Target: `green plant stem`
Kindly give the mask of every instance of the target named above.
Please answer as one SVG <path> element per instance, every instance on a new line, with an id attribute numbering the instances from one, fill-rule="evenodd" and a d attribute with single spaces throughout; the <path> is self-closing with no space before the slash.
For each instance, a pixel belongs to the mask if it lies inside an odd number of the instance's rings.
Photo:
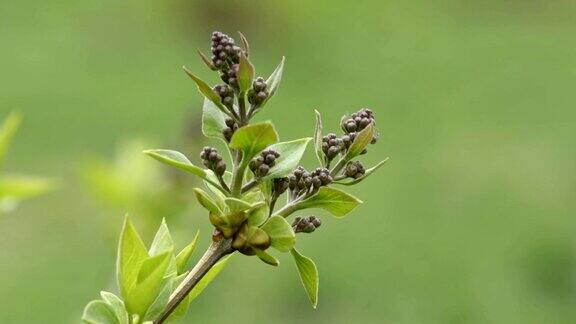
<path id="1" fill-rule="evenodd" d="M 348 162 L 346 158 L 344 157 L 342 157 L 330 172 L 331 177 L 335 177 L 341 170 L 346 164 Z"/>
<path id="2" fill-rule="evenodd" d="M 231 193 L 230 189 L 224 180 L 222 176 L 217 176 L 219 182 L 222 187 L 226 192 L 230 194 Z"/>
<path id="3" fill-rule="evenodd" d="M 242 187 L 241 192 L 243 194 L 249 191 L 257 186 L 259 182 L 257 179 L 253 179 Z"/>
<path id="4" fill-rule="evenodd" d="M 239 113 L 240 117 L 239 124 L 240 127 L 245 126 L 248 122 L 246 111 L 245 92 L 241 92 L 238 97 Z"/>
<path id="5" fill-rule="evenodd" d="M 170 297 L 166 307 L 165 308 L 157 319 L 152 322 L 155 324 L 162 324 L 172 313 L 211 268 L 224 256 L 233 252 L 232 243 L 232 239 L 223 239 L 223 238 L 218 241 L 213 241 L 198 263 L 194 266 L 190 272 Z"/>
<path id="6" fill-rule="evenodd" d="M 274 195 L 274 196 L 271 200 L 269 206 L 269 213 L 268 218 L 272 216 L 275 207 L 276 201 L 277 203 L 278 196 Z"/>
<path id="7" fill-rule="evenodd" d="M 242 160 L 239 164 L 235 169 L 233 174 L 232 185 L 232 195 L 235 197 L 240 197 L 242 189 L 243 178 L 244 178 L 246 168 L 248 163 L 242 159 Z"/>
<path id="8" fill-rule="evenodd" d="M 275 213 L 274 212 L 273 216 L 281 216 L 285 218 L 287 217 L 297 210 L 296 206 L 298 202 L 299 202 L 309 197 L 307 194 L 301 196 L 287 204 L 280 209 Z"/>

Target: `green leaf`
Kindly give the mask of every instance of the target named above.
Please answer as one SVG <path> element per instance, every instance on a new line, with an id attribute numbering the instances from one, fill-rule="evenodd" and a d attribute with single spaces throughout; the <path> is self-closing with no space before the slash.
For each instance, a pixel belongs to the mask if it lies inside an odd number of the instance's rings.
<path id="1" fill-rule="evenodd" d="M 285 57 L 282 57 L 282 59 L 280 63 L 274 71 L 269 77 L 266 81 L 267 87 L 269 94 L 269 95 L 264 103 L 264 104 L 268 102 L 272 96 L 276 93 L 279 87 L 282 77 L 284 67 Z"/>
<path id="2" fill-rule="evenodd" d="M 1 168 L 7 151 L 11 141 L 17 130 L 18 129 L 22 119 L 21 116 L 15 113 L 10 113 L 4 121 L 0 127 L 0 168 Z"/>
<path id="3" fill-rule="evenodd" d="M 241 54 L 240 56 L 238 72 L 237 76 L 240 92 L 244 93 L 252 87 L 252 83 L 254 79 L 254 73 L 255 75 L 254 67 L 245 55 Z"/>
<path id="4" fill-rule="evenodd" d="M 168 228 L 165 221 L 165 218 L 163 218 L 160 226 L 156 234 L 149 250 L 149 255 L 154 256 L 158 255 L 165 252 L 172 252 L 174 248 L 174 243 Z"/>
<path id="5" fill-rule="evenodd" d="M 235 213 L 245 211 L 251 208 L 252 204 L 249 203 L 240 199 L 230 197 L 225 199 L 225 204 L 226 204 L 228 208 L 230 213 Z"/>
<path id="6" fill-rule="evenodd" d="M 273 216 L 261 227 L 269 236 L 271 240 L 271 246 L 282 252 L 288 252 L 294 247 L 295 243 L 295 234 L 292 228 L 288 222 L 283 217 L 279 216 Z"/>
<path id="7" fill-rule="evenodd" d="M 250 48 L 248 41 L 242 32 L 238 32 L 240 36 L 241 40 L 243 44 L 244 50 L 246 57 L 248 57 L 249 56 Z"/>
<path id="8" fill-rule="evenodd" d="M 186 73 L 196 84 L 200 93 L 202 94 L 211 101 L 223 112 L 227 114 L 226 108 L 222 105 L 220 96 L 214 92 L 212 88 L 208 84 L 192 73 L 185 67 L 183 68 Z"/>
<path id="9" fill-rule="evenodd" d="M 104 301 L 100 300 L 94 300 L 87 304 L 84 310 L 82 317 L 83 322 L 89 324 L 122 324 L 117 317 L 115 313 L 113 308 L 109 304 Z"/>
<path id="10" fill-rule="evenodd" d="M 196 197 L 199 202 L 203 207 L 212 212 L 219 215 L 223 215 L 223 214 L 222 210 L 218 207 L 218 205 L 206 192 L 199 188 L 194 188 L 193 190 Z"/>
<path id="11" fill-rule="evenodd" d="M 174 288 L 174 283 L 175 277 L 164 278 L 164 282 L 157 296 L 154 301 L 150 306 L 147 311 L 144 317 L 144 321 L 152 321 L 159 317 L 161 313 L 165 307 L 169 299 L 171 293 Z"/>
<path id="12" fill-rule="evenodd" d="M 148 254 L 143 243 L 130 220 L 126 217 L 120 238 L 117 263 L 117 275 L 118 285 L 126 303 L 126 307 L 130 313 L 135 313 L 136 306 L 134 301 L 129 299 L 133 290 L 137 282 L 138 273 L 144 261 L 148 258 Z"/>
<path id="13" fill-rule="evenodd" d="M 314 136 L 315 154 L 318 160 L 321 167 L 325 167 L 324 154 L 322 148 L 322 143 L 323 133 L 322 135 L 323 128 L 322 124 L 321 115 L 319 111 L 315 110 L 316 120 Z"/>
<path id="14" fill-rule="evenodd" d="M 225 141 L 222 131 L 227 127 L 225 123 L 226 115 L 210 100 L 205 98 L 203 106 L 202 125 L 202 131 L 204 135 L 208 137 L 215 138 Z"/>
<path id="15" fill-rule="evenodd" d="M 254 249 L 255 252 L 259 259 L 268 264 L 274 266 L 279 266 L 279 261 L 275 258 L 266 252 L 262 250 L 258 249 Z"/>
<path id="16" fill-rule="evenodd" d="M 317 269 L 315 263 L 310 259 L 302 255 L 296 250 L 292 248 L 291 253 L 296 264 L 302 284 L 314 309 L 317 307 L 318 299 L 318 294 L 319 278 Z"/>
<path id="17" fill-rule="evenodd" d="M 214 280 L 228 262 L 231 256 L 232 255 L 228 255 L 216 263 L 204 276 L 191 291 L 188 298 L 191 301 L 198 297 L 208 285 L 212 280 Z"/>
<path id="18" fill-rule="evenodd" d="M 375 132 L 374 124 L 370 123 L 367 127 L 362 130 L 363 131 L 358 132 L 353 142 L 347 152 L 345 158 L 348 161 L 357 156 L 369 145 L 372 140 L 374 136 Z"/>
<path id="19" fill-rule="evenodd" d="M 176 257 L 176 262 L 177 270 L 178 274 L 184 273 L 186 270 L 187 265 L 190 258 L 195 249 L 199 236 L 199 231 L 197 231 L 195 236 L 191 243 L 186 246 L 185 248 L 180 251 Z"/>
<path id="20" fill-rule="evenodd" d="M 234 134 L 230 142 L 230 147 L 234 149 L 238 149 L 242 150 L 244 154 L 243 159 L 247 161 L 254 157 L 258 153 L 268 146 L 277 142 L 278 140 L 278 135 L 272 123 L 268 122 L 263 122 L 250 125 L 239 128 Z"/>
<path id="21" fill-rule="evenodd" d="M 366 169 L 366 170 L 363 176 L 357 179 L 346 179 L 333 182 L 336 184 L 346 185 L 347 186 L 356 184 L 362 181 L 379 168 L 389 160 L 389 158 L 386 158 L 373 167 Z"/>
<path id="22" fill-rule="evenodd" d="M 177 274 L 176 262 L 174 254 L 174 243 L 164 218 L 163 218 L 160 226 L 155 236 L 148 253 L 151 256 L 156 256 L 163 253 L 168 252 L 169 254 L 169 264 L 165 276 L 169 276 Z"/>
<path id="23" fill-rule="evenodd" d="M 111 308 L 115 314 L 120 324 L 129 324 L 129 317 L 126 311 L 124 303 L 121 299 L 114 294 L 106 291 L 101 291 L 100 293 L 102 300 L 106 302 Z"/>
<path id="24" fill-rule="evenodd" d="M 125 221 L 120 240 L 117 265 L 117 272 L 118 284 L 125 301 L 126 308 L 130 314 L 136 314 L 143 316 L 148 308 L 155 298 L 169 263 L 171 252 L 166 252 L 156 256 L 149 257 L 145 247 L 128 217 Z"/>
<path id="25" fill-rule="evenodd" d="M 265 204 L 260 207 L 253 210 L 248 217 L 248 224 L 252 226 L 259 226 L 263 224 L 267 219 L 269 214 L 269 208 L 267 204 Z"/>
<path id="26" fill-rule="evenodd" d="M 206 170 L 203 169 L 192 164 L 186 156 L 178 151 L 161 149 L 155 149 L 153 150 L 147 150 L 143 151 L 143 153 L 163 163 L 180 169 L 198 176 L 206 180 Z"/>
<path id="27" fill-rule="evenodd" d="M 0 199 L 6 198 L 11 199 L 18 200 L 31 198 L 42 194 L 52 190 L 56 186 L 53 181 L 46 179 L 23 176 L 3 176 L 0 179 Z"/>
<path id="28" fill-rule="evenodd" d="M 320 208 L 325 210 L 337 217 L 343 217 L 357 206 L 362 203 L 362 201 L 351 195 L 335 188 L 327 187 L 321 187 L 316 194 L 302 201 L 295 204 L 291 209 L 292 212 L 298 210 L 310 208 Z"/>
<path id="29" fill-rule="evenodd" d="M 197 50 L 198 55 L 200 56 L 202 60 L 208 68 L 214 71 L 218 70 L 217 69 L 213 64 L 211 60 L 207 57 L 199 50 Z"/>
<path id="30" fill-rule="evenodd" d="M 165 323 L 171 323 L 178 322 L 179 319 L 183 317 L 187 313 L 190 303 L 190 297 L 189 295 L 185 297 L 175 309 L 170 316 L 166 319 Z M 177 288 L 182 282 L 185 278 L 187 274 L 183 274 L 173 279 L 173 290 Z"/>
<path id="31" fill-rule="evenodd" d="M 281 154 L 280 155 L 275 164 L 269 171 L 269 173 L 263 178 L 264 180 L 283 177 L 291 173 L 298 165 L 306 149 L 307 145 L 312 138 L 302 138 L 294 141 L 277 143 L 267 147 L 276 151 Z"/>
<path id="32" fill-rule="evenodd" d="M 136 286 L 134 288 L 126 298 L 125 297 L 128 310 L 132 313 L 135 313 L 143 317 L 150 306 L 154 301 L 160 291 L 161 285 L 170 261 L 171 252 L 167 252 L 156 256 L 153 256 L 144 261 L 138 274 Z"/>

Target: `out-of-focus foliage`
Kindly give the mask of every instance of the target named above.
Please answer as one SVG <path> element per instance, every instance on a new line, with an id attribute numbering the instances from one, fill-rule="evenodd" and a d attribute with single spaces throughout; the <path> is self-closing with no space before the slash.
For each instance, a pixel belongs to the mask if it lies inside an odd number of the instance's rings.
<path id="1" fill-rule="evenodd" d="M 13 138 L 17 131 L 21 122 L 21 116 L 15 113 L 9 114 L 1 125 L 0 123 L 0 216 L 4 213 L 14 210 L 21 201 L 27 199 L 40 195 L 50 190 L 54 187 L 54 182 L 43 178 L 22 175 L 8 174 L 2 172 L 2 167 L 6 159 L 6 155 Z"/>
<path id="2" fill-rule="evenodd" d="M 177 173 L 170 173 L 156 164 L 142 158 L 142 149 L 149 146 L 142 140 L 130 140 L 118 146 L 115 156 L 108 160 L 94 157 L 86 161 L 81 168 L 82 177 L 93 196 L 107 208 L 110 208 L 116 212 L 111 213 L 111 223 L 116 225 L 122 214 L 127 212 L 138 216 L 145 224 L 147 234 L 151 233 L 160 218 L 184 217 L 191 212 L 192 183 Z"/>

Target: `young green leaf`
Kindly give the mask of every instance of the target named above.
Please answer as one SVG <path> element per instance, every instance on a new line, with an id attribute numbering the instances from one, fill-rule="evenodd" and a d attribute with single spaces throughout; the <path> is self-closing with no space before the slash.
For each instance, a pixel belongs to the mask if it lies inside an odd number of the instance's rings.
<path id="1" fill-rule="evenodd" d="M 290 210 L 290 212 L 310 208 L 320 208 L 325 210 L 337 217 L 343 217 L 357 206 L 362 203 L 362 201 L 351 195 L 335 188 L 327 187 L 321 187 L 316 194 L 306 199 L 295 204 Z"/>
<path id="2" fill-rule="evenodd" d="M 255 252 L 259 259 L 268 264 L 274 266 L 279 266 L 279 261 L 271 255 L 264 251 L 259 249 L 254 249 Z"/>
<path id="3" fill-rule="evenodd" d="M 259 207 L 254 209 L 249 213 L 248 220 L 248 224 L 251 226 L 259 226 L 263 224 L 267 219 L 269 214 L 269 206 L 266 204 L 264 204 Z"/>
<path id="4" fill-rule="evenodd" d="M 199 231 L 197 231 L 195 236 L 191 243 L 187 245 L 184 249 L 181 250 L 176 257 L 177 274 L 183 274 L 186 270 L 187 265 L 190 258 L 195 249 L 198 239 L 199 235 Z"/>
<path id="5" fill-rule="evenodd" d="M 191 291 L 189 295 L 189 301 L 191 301 L 198 297 L 208 285 L 221 271 L 228 262 L 231 256 L 232 255 L 228 255 L 216 263 L 204 276 Z"/>
<path id="6" fill-rule="evenodd" d="M 348 161 L 357 156 L 369 145 L 372 140 L 374 136 L 375 132 L 374 124 L 370 123 L 367 127 L 362 130 L 363 131 L 358 132 L 353 142 L 347 152 L 345 157 Z"/>
<path id="7" fill-rule="evenodd" d="M 225 141 L 222 131 L 226 126 L 225 122 L 226 116 L 213 102 L 206 98 L 205 97 L 203 106 L 202 125 L 202 131 L 204 135 L 208 137 L 215 138 Z"/>
<path id="8" fill-rule="evenodd" d="M 115 314 L 120 324 L 129 324 L 129 317 L 126 311 L 124 303 L 121 299 L 114 294 L 106 291 L 101 291 L 100 293 L 102 300 L 106 302 L 111 308 Z"/>
<path id="9" fill-rule="evenodd" d="M 213 90 L 208 84 L 192 73 L 185 67 L 182 67 L 186 73 L 196 84 L 200 93 L 202 94 L 216 105 L 223 113 L 228 114 L 225 108 L 221 102 L 220 96 L 213 91 Z"/>
<path id="10" fill-rule="evenodd" d="M 285 57 L 282 57 L 282 59 L 280 63 L 266 81 L 267 86 L 268 88 L 269 94 L 267 98 L 264 103 L 264 104 L 268 102 L 272 96 L 276 93 L 279 87 L 282 77 L 285 60 Z"/>
<path id="11" fill-rule="evenodd" d="M 239 149 L 243 151 L 244 155 L 243 159 L 247 161 L 268 146 L 278 141 L 278 135 L 272 123 L 268 122 L 263 122 L 250 125 L 239 128 L 234 134 L 230 142 L 230 147 L 234 149 Z"/>
<path id="12" fill-rule="evenodd" d="M 163 163 L 180 169 L 198 176 L 206 180 L 206 170 L 203 169 L 192 164 L 188 158 L 183 154 L 177 151 L 172 150 L 158 149 L 148 150 L 143 151 L 143 153 Z"/>
<path id="13" fill-rule="evenodd" d="M 174 248 L 174 243 L 166 223 L 164 218 L 163 218 L 160 226 L 156 233 L 156 234 L 149 250 L 149 255 L 154 256 L 158 255 L 165 252 L 172 252 Z"/>
<path id="14" fill-rule="evenodd" d="M 188 294 L 176 308 L 173 312 L 167 319 L 164 323 L 177 323 L 179 319 L 180 319 L 187 313 L 190 303 L 190 297 Z M 173 290 L 185 279 L 186 275 L 187 274 L 183 274 L 173 279 Z M 146 324 L 148 323 L 143 323 Z"/>
<path id="15" fill-rule="evenodd" d="M 170 261 L 171 252 L 166 252 L 159 255 L 151 257 L 144 261 L 138 273 L 136 285 L 132 291 L 125 297 L 127 308 L 131 313 L 137 314 L 143 317 L 150 306 L 154 301 L 160 291 L 161 285 Z"/>
<path id="16" fill-rule="evenodd" d="M 118 285 L 126 303 L 126 307 L 130 313 L 135 313 L 135 307 L 133 304 L 129 304 L 129 297 L 136 286 L 138 274 L 143 263 L 148 257 L 147 250 L 131 222 L 128 217 L 126 217 L 120 238 L 117 263 L 117 275 Z"/>
<path id="17" fill-rule="evenodd" d="M 212 70 L 212 71 L 216 71 L 217 69 L 214 65 L 211 60 L 210 60 L 199 50 L 197 50 L 198 55 L 200 56 L 202 60 L 208 68 Z"/>
<path id="18" fill-rule="evenodd" d="M 254 72 L 254 67 L 245 55 L 241 54 L 240 57 L 239 66 L 237 75 L 239 88 L 240 88 L 240 92 L 244 93 L 252 87 L 252 83 L 254 78 L 255 70 Z"/>
<path id="19" fill-rule="evenodd" d="M 321 167 L 325 166 L 324 158 L 324 154 L 322 148 L 322 140 L 323 134 L 321 115 L 319 111 L 315 110 L 316 120 L 314 136 L 315 154 L 318 160 Z"/>
<path id="20" fill-rule="evenodd" d="M 291 173 L 298 165 L 306 149 L 307 145 L 312 138 L 302 138 L 294 141 L 277 143 L 267 147 L 281 154 L 276 161 L 274 166 L 270 169 L 268 173 L 263 179 L 264 180 L 283 177 Z"/>
<path id="21" fill-rule="evenodd" d="M 250 48 L 248 41 L 242 32 L 238 32 L 240 37 L 243 44 L 245 55 L 247 57 L 249 56 Z"/>
<path id="22" fill-rule="evenodd" d="M 0 167 L 1 169 L 4 159 L 5 155 L 8 149 L 9 145 L 19 126 L 21 122 L 21 116 L 15 113 L 8 114 L 8 116 L 0 127 Z"/>
<path id="23" fill-rule="evenodd" d="M 234 213 L 241 212 L 245 211 L 251 208 L 252 206 L 253 205 L 248 202 L 244 201 L 240 199 L 230 197 L 225 199 L 225 204 L 226 204 L 228 208 L 230 213 Z"/>
<path id="24" fill-rule="evenodd" d="M 216 214 L 220 215 L 224 215 L 222 211 L 212 197 L 211 197 L 203 190 L 199 188 L 194 188 L 193 190 L 196 197 L 200 204 L 209 211 Z"/>
<path id="25" fill-rule="evenodd" d="M 174 284 L 175 278 L 174 276 L 165 278 L 158 294 L 154 301 L 150 306 L 146 312 L 144 319 L 144 323 L 155 320 L 161 313 L 169 300 L 170 295 L 174 288 Z"/>
<path id="26" fill-rule="evenodd" d="M 336 184 L 346 185 L 347 186 L 356 184 L 362 181 L 388 161 L 388 157 L 386 159 L 380 162 L 376 165 L 366 170 L 363 176 L 357 179 L 345 179 L 333 182 Z"/>
<path id="27" fill-rule="evenodd" d="M 160 226 L 155 236 L 148 253 L 151 256 L 156 256 L 163 253 L 168 252 L 169 254 L 169 264 L 165 274 L 165 276 L 169 276 L 177 274 L 176 262 L 174 254 L 174 243 L 164 218 L 163 218 Z"/>
<path id="28" fill-rule="evenodd" d="M 89 303 L 85 308 L 82 317 L 83 322 L 87 324 L 126 324 L 120 322 L 115 313 L 112 307 L 107 303 L 101 300 L 94 300 Z"/>
<path id="29" fill-rule="evenodd" d="M 269 236 L 271 240 L 271 246 L 282 252 L 288 252 L 294 247 L 295 243 L 295 234 L 292 228 L 288 222 L 284 218 L 280 216 L 273 216 L 261 227 Z"/>
<path id="30" fill-rule="evenodd" d="M 302 284 L 314 309 L 317 307 L 318 299 L 318 294 L 319 278 L 317 269 L 315 263 L 310 259 L 302 255 L 296 250 L 292 248 L 291 253 L 296 264 Z"/>

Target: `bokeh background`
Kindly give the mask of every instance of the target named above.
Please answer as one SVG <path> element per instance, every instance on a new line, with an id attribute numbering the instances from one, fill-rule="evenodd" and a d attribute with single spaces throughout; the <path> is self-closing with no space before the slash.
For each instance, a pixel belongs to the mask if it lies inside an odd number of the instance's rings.
<path id="1" fill-rule="evenodd" d="M 117 238 L 124 214 L 128 212 L 149 243 L 153 229 L 165 216 L 181 247 L 200 228 L 200 248 L 209 243 L 209 223 L 189 193 L 194 179 L 167 170 L 139 153 L 142 148 L 163 147 L 189 152 L 196 162 L 196 150 L 206 143 L 198 133 L 201 97 L 179 67 L 184 64 L 214 84 L 218 80 L 195 56 L 197 47 L 208 53 L 210 32 L 216 29 L 232 34 L 239 29 L 249 37 L 258 74 L 269 75 L 284 54 L 288 59 L 281 89 L 258 118 L 275 120 L 283 140 L 312 135 L 314 107 L 322 111 L 326 128 L 336 129 L 342 114 L 367 106 L 376 111 L 381 139 L 364 159 L 369 166 L 388 156 L 391 161 L 352 192 L 367 202 L 341 221 L 319 212 L 326 224 L 317 232 L 298 241 L 299 249 L 318 263 L 320 274 L 320 308 L 311 310 L 289 255 L 280 255 L 281 267 L 271 268 L 253 258 L 236 257 L 191 308 L 186 323 L 576 323 L 576 112 L 576 48 L 574 44 L 576 9 L 574 1 L 218 1 L 214 0 L 122 1 L 27 1 L 5 0 L 0 2 L 0 117 L 16 108 L 25 118 L 8 157 L 6 171 L 57 178 L 59 189 L 21 205 L 16 211 L 0 217 L 0 323 L 78 323 L 84 305 L 103 288 L 112 289 Z M 311 167 L 315 161 L 310 149 L 304 161 Z"/>

